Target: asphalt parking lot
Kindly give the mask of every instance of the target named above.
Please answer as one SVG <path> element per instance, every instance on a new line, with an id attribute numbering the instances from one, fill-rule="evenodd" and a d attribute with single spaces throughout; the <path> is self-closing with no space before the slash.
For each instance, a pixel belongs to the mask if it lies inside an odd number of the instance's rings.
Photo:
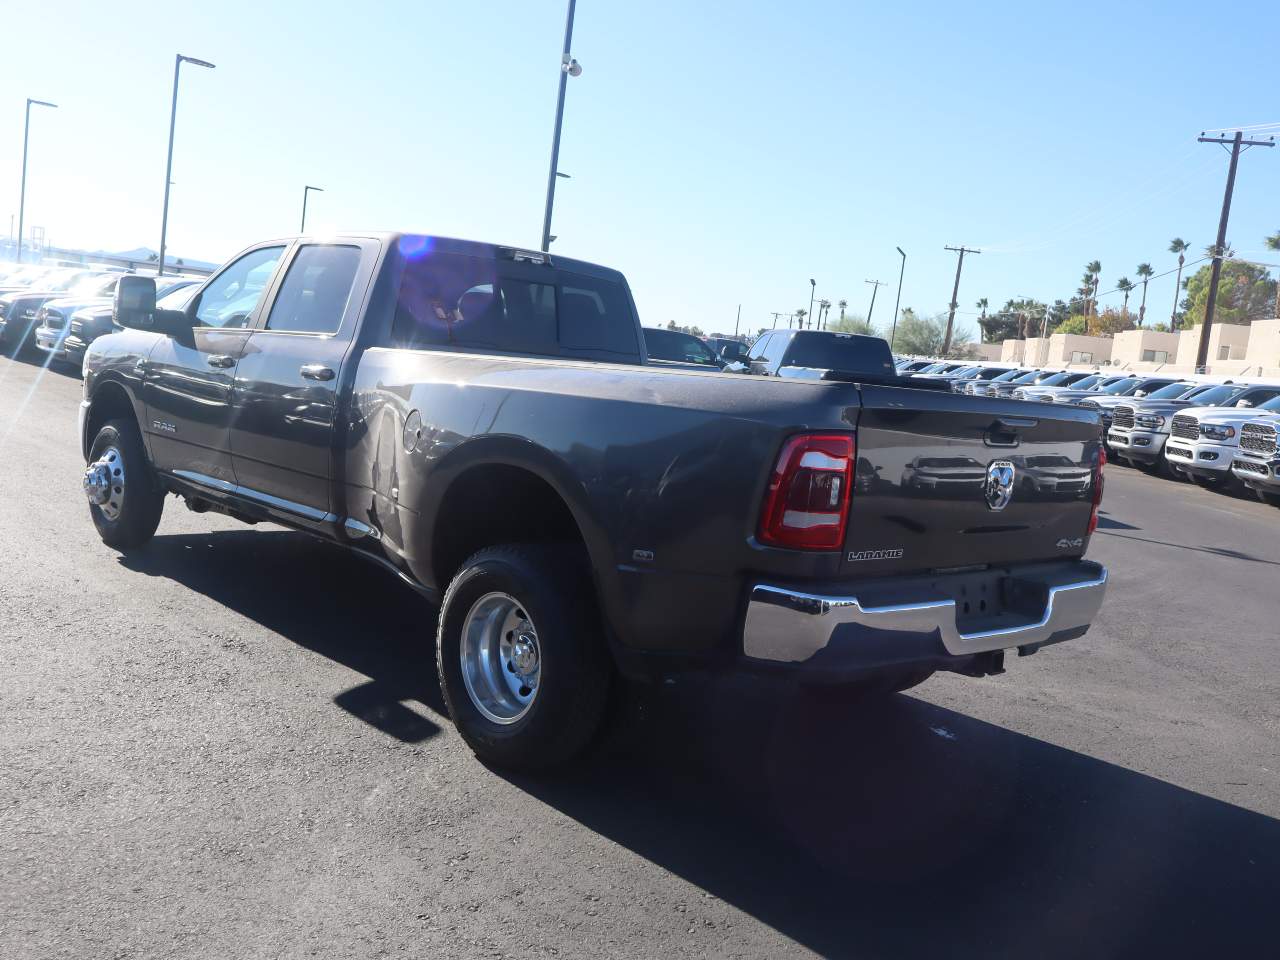
<path id="1" fill-rule="evenodd" d="M 430 655 L 434 611 L 383 572 L 296 533 L 189 513 L 173 498 L 153 544 L 125 558 L 99 544 L 80 493 L 76 376 L 0 357 L 0 957 L 796 956 L 1193 956 L 1274 952 L 1280 924 L 1280 509 L 1109 466 L 1102 527 L 1090 553 L 1113 573 L 1103 616 L 1085 638 L 1009 663 L 1005 676 L 976 680 L 942 674 L 909 694 L 858 703 L 808 695 L 770 696 L 741 681 L 705 677 L 628 699 L 611 734 L 581 769 L 553 781 L 507 777 L 477 764 L 444 716 Z"/>

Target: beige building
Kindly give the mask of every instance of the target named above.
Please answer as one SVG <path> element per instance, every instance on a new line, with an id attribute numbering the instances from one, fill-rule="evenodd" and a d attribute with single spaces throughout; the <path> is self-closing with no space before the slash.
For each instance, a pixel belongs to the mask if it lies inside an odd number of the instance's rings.
<path id="1" fill-rule="evenodd" d="M 1003 341 L 1000 359 L 1003 362 L 1014 363 L 1022 363 L 1025 349 L 1025 341 L 1020 339 L 1007 339 Z"/>
<path id="2" fill-rule="evenodd" d="M 1210 331 L 1207 364 L 1228 361 L 1244 361 L 1250 337 L 1250 326 L 1234 324 L 1214 324 Z M 1198 325 L 1178 332 L 1179 342 L 1177 357 L 1178 364 L 1182 366 L 1194 366 L 1197 358 L 1202 326 Z"/>
<path id="3" fill-rule="evenodd" d="M 1109 362 L 1112 356 L 1114 341 L 1110 338 L 1071 334 L 1053 334 L 1048 338 L 1047 353 L 1045 363 L 1049 365 L 1098 365 Z"/>
<path id="4" fill-rule="evenodd" d="M 977 343 L 968 345 L 975 358 L 989 362 L 1001 361 L 1003 345 L 992 343 Z"/>
<path id="5" fill-rule="evenodd" d="M 1280 319 L 1254 321 L 1250 326 L 1250 332 L 1244 361 L 1252 368 L 1256 367 L 1263 371 L 1280 371 Z"/>
<path id="6" fill-rule="evenodd" d="M 1177 357 L 1179 345 L 1179 334 L 1140 329 L 1118 332 L 1114 337 L 1110 361 L 1116 365 L 1147 363 L 1159 365 L 1174 363 Z"/>

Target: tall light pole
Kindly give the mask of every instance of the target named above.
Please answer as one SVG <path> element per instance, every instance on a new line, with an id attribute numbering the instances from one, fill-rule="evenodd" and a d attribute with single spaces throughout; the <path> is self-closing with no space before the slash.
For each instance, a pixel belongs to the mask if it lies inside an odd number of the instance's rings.
<path id="1" fill-rule="evenodd" d="M 324 188 L 309 186 L 304 186 L 304 196 L 302 210 L 300 233 L 305 233 L 305 228 L 307 208 L 307 201 L 309 192 L 313 191 L 320 192 L 324 192 Z"/>
<path id="2" fill-rule="evenodd" d="M 27 98 L 25 112 L 22 168 L 16 257 L 17 262 L 21 264 L 24 225 L 25 191 L 27 166 L 30 109 L 33 104 L 57 109 L 57 105 L 49 102 Z"/>
<path id="3" fill-rule="evenodd" d="M 176 112 L 180 68 L 183 61 L 212 70 L 216 65 L 205 61 L 177 54 L 175 60 L 170 129 L 169 136 L 162 219 L 162 225 L 157 274 L 162 276 L 164 272 L 167 232 L 167 217 L 168 213 Z"/>
<path id="4" fill-rule="evenodd" d="M 556 112 L 541 245 L 541 251 L 547 252 L 552 241 L 551 226 L 556 180 L 558 173 L 558 155 L 560 143 L 565 96 L 568 77 L 581 75 L 582 68 L 570 54 L 576 0 L 569 0 L 561 64 Z"/>
<path id="5" fill-rule="evenodd" d="M 813 323 L 813 307 L 816 290 L 816 280 L 811 278 L 809 281 L 811 285 L 811 292 L 810 307 L 808 313 L 811 328 Z M 803 329 L 804 325 L 803 318 L 800 322 L 800 328 Z"/>
<path id="6" fill-rule="evenodd" d="M 906 254 L 901 247 L 895 247 L 901 258 L 900 275 L 895 304 L 895 312 L 891 329 L 891 336 L 889 340 L 891 351 L 896 334 L 896 326 L 898 319 L 903 279 L 905 271 Z"/>
<path id="7" fill-rule="evenodd" d="M 878 287 L 884 284 L 880 281 L 876 280 L 864 280 L 865 283 L 873 285 L 873 291 L 867 320 L 868 325 L 871 324 Z"/>

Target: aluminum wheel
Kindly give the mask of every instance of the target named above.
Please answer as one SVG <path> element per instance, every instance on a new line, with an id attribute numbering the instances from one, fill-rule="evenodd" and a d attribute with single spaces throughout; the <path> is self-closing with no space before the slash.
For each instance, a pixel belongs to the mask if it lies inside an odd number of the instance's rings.
<path id="1" fill-rule="evenodd" d="M 472 605 L 463 624 L 460 648 L 461 670 L 465 687 L 472 702 L 482 715 L 494 723 L 506 725 L 516 722 L 528 712 L 537 696 L 540 677 L 541 655 L 536 629 L 520 602 L 506 593 L 492 592 L 481 597 Z"/>
<path id="2" fill-rule="evenodd" d="M 102 452 L 102 456 L 86 469 L 83 481 L 83 488 L 86 496 L 91 504 L 97 506 L 106 519 L 113 521 L 119 517 L 124 499 L 125 479 L 124 460 L 118 448 L 110 445 Z"/>

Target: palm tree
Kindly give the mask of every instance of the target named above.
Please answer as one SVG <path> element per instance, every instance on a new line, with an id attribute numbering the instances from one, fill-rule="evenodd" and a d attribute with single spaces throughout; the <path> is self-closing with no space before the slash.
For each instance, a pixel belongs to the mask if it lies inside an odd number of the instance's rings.
<path id="1" fill-rule="evenodd" d="M 1228 241 L 1220 253 L 1215 243 L 1205 247 L 1205 256 L 1208 258 L 1231 258 L 1235 256 L 1235 252 Z"/>
<path id="2" fill-rule="evenodd" d="M 808 312 L 802 307 L 795 312 L 795 316 L 797 320 L 797 325 L 799 329 L 804 329 L 804 319 Z"/>
<path id="3" fill-rule="evenodd" d="M 1274 234 L 1263 239 L 1267 249 L 1275 251 L 1280 251 L 1280 230 Z M 1277 285 L 1276 308 L 1276 316 L 1280 320 L 1280 274 L 1278 274 Z"/>
<path id="4" fill-rule="evenodd" d="M 819 317 L 818 329 L 825 329 L 827 315 L 829 311 L 831 304 L 830 300 L 822 299 L 819 303 L 820 312 Z"/>
<path id="5" fill-rule="evenodd" d="M 1084 267 L 1084 273 L 1093 277 L 1093 297 L 1089 301 L 1088 305 L 1094 313 L 1098 312 L 1098 284 L 1102 279 L 1102 262 L 1099 260 L 1091 260 L 1088 265 Z"/>
<path id="6" fill-rule="evenodd" d="M 979 324 L 986 320 L 989 303 L 988 298 L 985 297 L 978 300 L 975 305 L 981 312 L 981 316 L 979 320 Z"/>
<path id="7" fill-rule="evenodd" d="M 838 301 L 838 305 L 840 309 L 840 320 L 843 321 L 845 317 L 845 311 L 847 307 L 848 303 L 846 299 L 842 299 Z"/>
<path id="8" fill-rule="evenodd" d="M 1178 266 L 1173 309 L 1171 315 L 1170 331 L 1177 331 L 1177 315 L 1178 303 L 1182 286 L 1181 275 L 1185 261 L 1185 251 L 1189 248 L 1189 244 L 1181 238 L 1174 238 L 1168 248 L 1170 252 L 1178 254 Z"/>
<path id="9" fill-rule="evenodd" d="M 1123 292 L 1124 296 L 1124 301 L 1122 311 L 1122 315 L 1127 316 L 1127 306 L 1131 293 L 1135 286 L 1127 277 L 1121 277 L 1117 282 L 1117 289 Z"/>
<path id="10" fill-rule="evenodd" d="M 1142 263 L 1137 266 L 1135 273 L 1141 278 L 1142 288 L 1142 298 L 1137 325 L 1138 327 L 1142 327 L 1145 315 L 1145 304 L 1147 296 L 1147 291 L 1149 279 L 1153 276 L 1154 271 L 1149 263 Z"/>

